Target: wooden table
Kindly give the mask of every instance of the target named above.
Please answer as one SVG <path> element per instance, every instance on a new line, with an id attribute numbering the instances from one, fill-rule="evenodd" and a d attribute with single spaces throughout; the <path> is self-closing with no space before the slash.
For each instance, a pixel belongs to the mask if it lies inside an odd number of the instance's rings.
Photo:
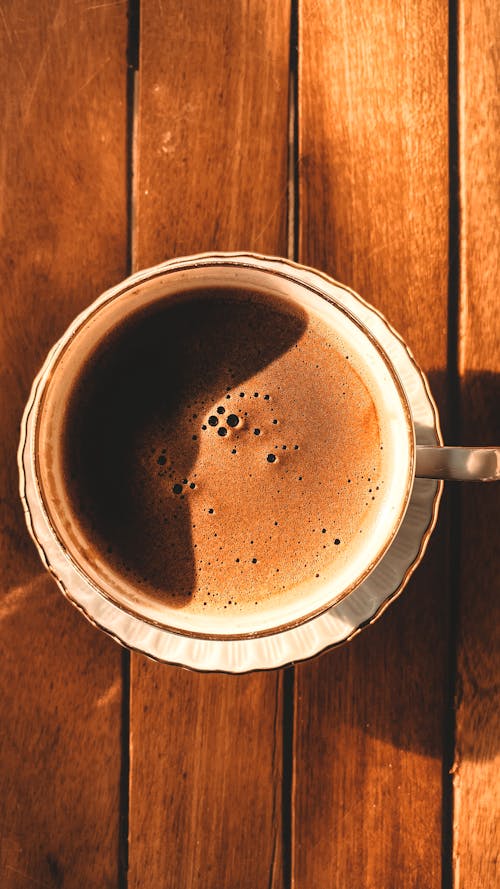
<path id="1" fill-rule="evenodd" d="M 448 443 L 499 442 L 499 203 L 498 10 L 493 0 L 427 0 L 412 4 L 397 0 L 141 0 L 58 0 L 8 0 L 0 6 L 2 42 L 2 363 L 1 558 L 3 581 L 0 611 L 1 683 L 0 884 L 4 887 L 269 889 L 494 887 L 498 850 L 498 694 L 498 486 L 448 487 L 428 553 L 406 591 L 381 619 L 347 646 L 290 670 L 243 676 L 200 675 L 131 655 L 92 627 L 65 601 L 41 565 L 26 531 L 17 493 L 16 451 L 19 421 L 31 381 L 48 349 L 78 311 L 129 272 L 170 257 L 205 250 L 244 249 L 293 257 L 330 273 L 380 308 L 405 338 L 431 380 Z"/>

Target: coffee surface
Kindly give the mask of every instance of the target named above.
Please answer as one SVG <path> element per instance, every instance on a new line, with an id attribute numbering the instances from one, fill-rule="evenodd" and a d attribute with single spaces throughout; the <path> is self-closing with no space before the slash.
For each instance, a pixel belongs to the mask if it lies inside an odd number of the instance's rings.
<path id="1" fill-rule="evenodd" d="M 183 293 L 141 310 L 111 333 L 82 371 L 67 408 L 63 440 L 64 471 L 72 510 L 94 552 L 112 566 L 114 572 L 154 601 L 195 612 L 242 612 L 263 607 L 271 596 L 279 601 L 305 580 L 320 584 L 353 553 L 383 490 L 384 461 L 383 434 L 376 405 L 346 344 L 323 322 L 277 297 L 249 290 L 219 289 Z"/>

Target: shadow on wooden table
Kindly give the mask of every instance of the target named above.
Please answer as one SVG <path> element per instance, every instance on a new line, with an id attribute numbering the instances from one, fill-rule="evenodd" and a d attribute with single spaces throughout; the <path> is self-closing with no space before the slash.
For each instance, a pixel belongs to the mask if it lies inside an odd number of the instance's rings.
<path id="1" fill-rule="evenodd" d="M 341 711 L 346 731 L 358 730 L 377 740 L 381 749 L 391 747 L 440 760 L 454 730 L 454 707 L 459 709 L 465 693 L 469 702 L 481 701 L 481 719 L 495 721 L 493 700 L 498 679 L 496 628 L 498 624 L 498 521 L 500 501 L 500 484 L 446 483 L 437 524 L 424 558 L 403 593 L 377 621 L 348 644 L 318 659 L 324 663 L 325 677 L 317 689 L 327 713 Z M 443 438 L 446 444 L 497 445 L 500 441 L 500 375 L 485 371 L 465 374 L 461 384 L 460 441 L 452 440 L 446 419 L 446 379 L 442 371 L 428 373 L 431 389 L 442 409 Z M 498 733 L 481 725 L 470 725 L 460 752 L 462 760 L 490 759 L 498 752 Z M 345 703 L 335 704 L 335 695 L 347 697 Z M 314 670 L 313 662 L 298 669 Z M 473 707 L 466 718 L 475 719 Z M 484 705 L 491 696 L 491 706 Z"/>

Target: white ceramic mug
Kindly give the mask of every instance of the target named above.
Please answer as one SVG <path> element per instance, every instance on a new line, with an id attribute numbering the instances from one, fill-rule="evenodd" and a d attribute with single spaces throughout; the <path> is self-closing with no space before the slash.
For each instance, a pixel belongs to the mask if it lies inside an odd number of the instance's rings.
<path id="1" fill-rule="evenodd" d="M 26 453 L 25 418 L 20 449 L 21 487 L 28 523 L 46 564 L 62 583 L 50 554 L 56 550 L 105 599 L 144 622 L 182 634 L 201 638 L 239 639 L 275 633 L 296 626 L 326 610 L 357 588 L 378 564 L 392 542 L 403 520 L 416 475 L 434 478 L 494 479 L 499 475 L 500 453 L 497 449 L 416 448 L 410 405 L 392 362 L 375 337 L 334 298 L 337 285 L 324 275 L 283 260 L 244 254 L 209 254 L 175 260 L 139 273 L 101 296 L 75 320 L 51 351 L 35 383 L 27 411 L 31 416 L 33 431 L 31 452 Z M 301 583 L 285 606 L 270 600 L 255 613 L 223 615 L 211 612 L 197 616 L 143 596 L 140 589 L 96 555 L 77 522 L 68 519 L 70 507 L 61 467 L 61 449 L 64 409 L 81 369 L 108 332 L 140 306 L 163 300 L 186 288 L 222 286 L 255 289 L 275 294 L 315 316 L 336 331 L 353 351 L 385 420 L 388 433 L 387 449 L 391 456 L 384 479 L 384 493 L 350 561 L 329 574 L 324 583 Z M 33 531 L 32 512 L 42 510 L 47 530 L 43 540 Z M 30 461 L 34 486 L 26 493 L 26 460 Z"/>

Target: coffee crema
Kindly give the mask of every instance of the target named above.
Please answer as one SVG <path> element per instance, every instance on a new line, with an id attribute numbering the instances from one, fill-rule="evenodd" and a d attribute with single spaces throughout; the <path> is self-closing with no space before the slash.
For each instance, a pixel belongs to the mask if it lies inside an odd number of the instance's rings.
<path id="1" fill-rule="evenodd" d="M 147 306 L 127 318 L 104 339 L 80 373 L 66 408 L 62 441 L 63 465 L 72 521 L 88 541 L 87 556 L 109 565 L 117 580 L 136 587 L 142 598 L 195 613 L 212 611 L 229 616 L 262 608 L 272 599 L 280 603 L 294 598 L 294 590 L 305 581 L 321 585 L 352 557 L 376 516 L 388 459 L 383 416 L 362 375 L 359 359 L 324 321 L 276 295 L 254 290 L 221 287 L 181 292 Z"/>

